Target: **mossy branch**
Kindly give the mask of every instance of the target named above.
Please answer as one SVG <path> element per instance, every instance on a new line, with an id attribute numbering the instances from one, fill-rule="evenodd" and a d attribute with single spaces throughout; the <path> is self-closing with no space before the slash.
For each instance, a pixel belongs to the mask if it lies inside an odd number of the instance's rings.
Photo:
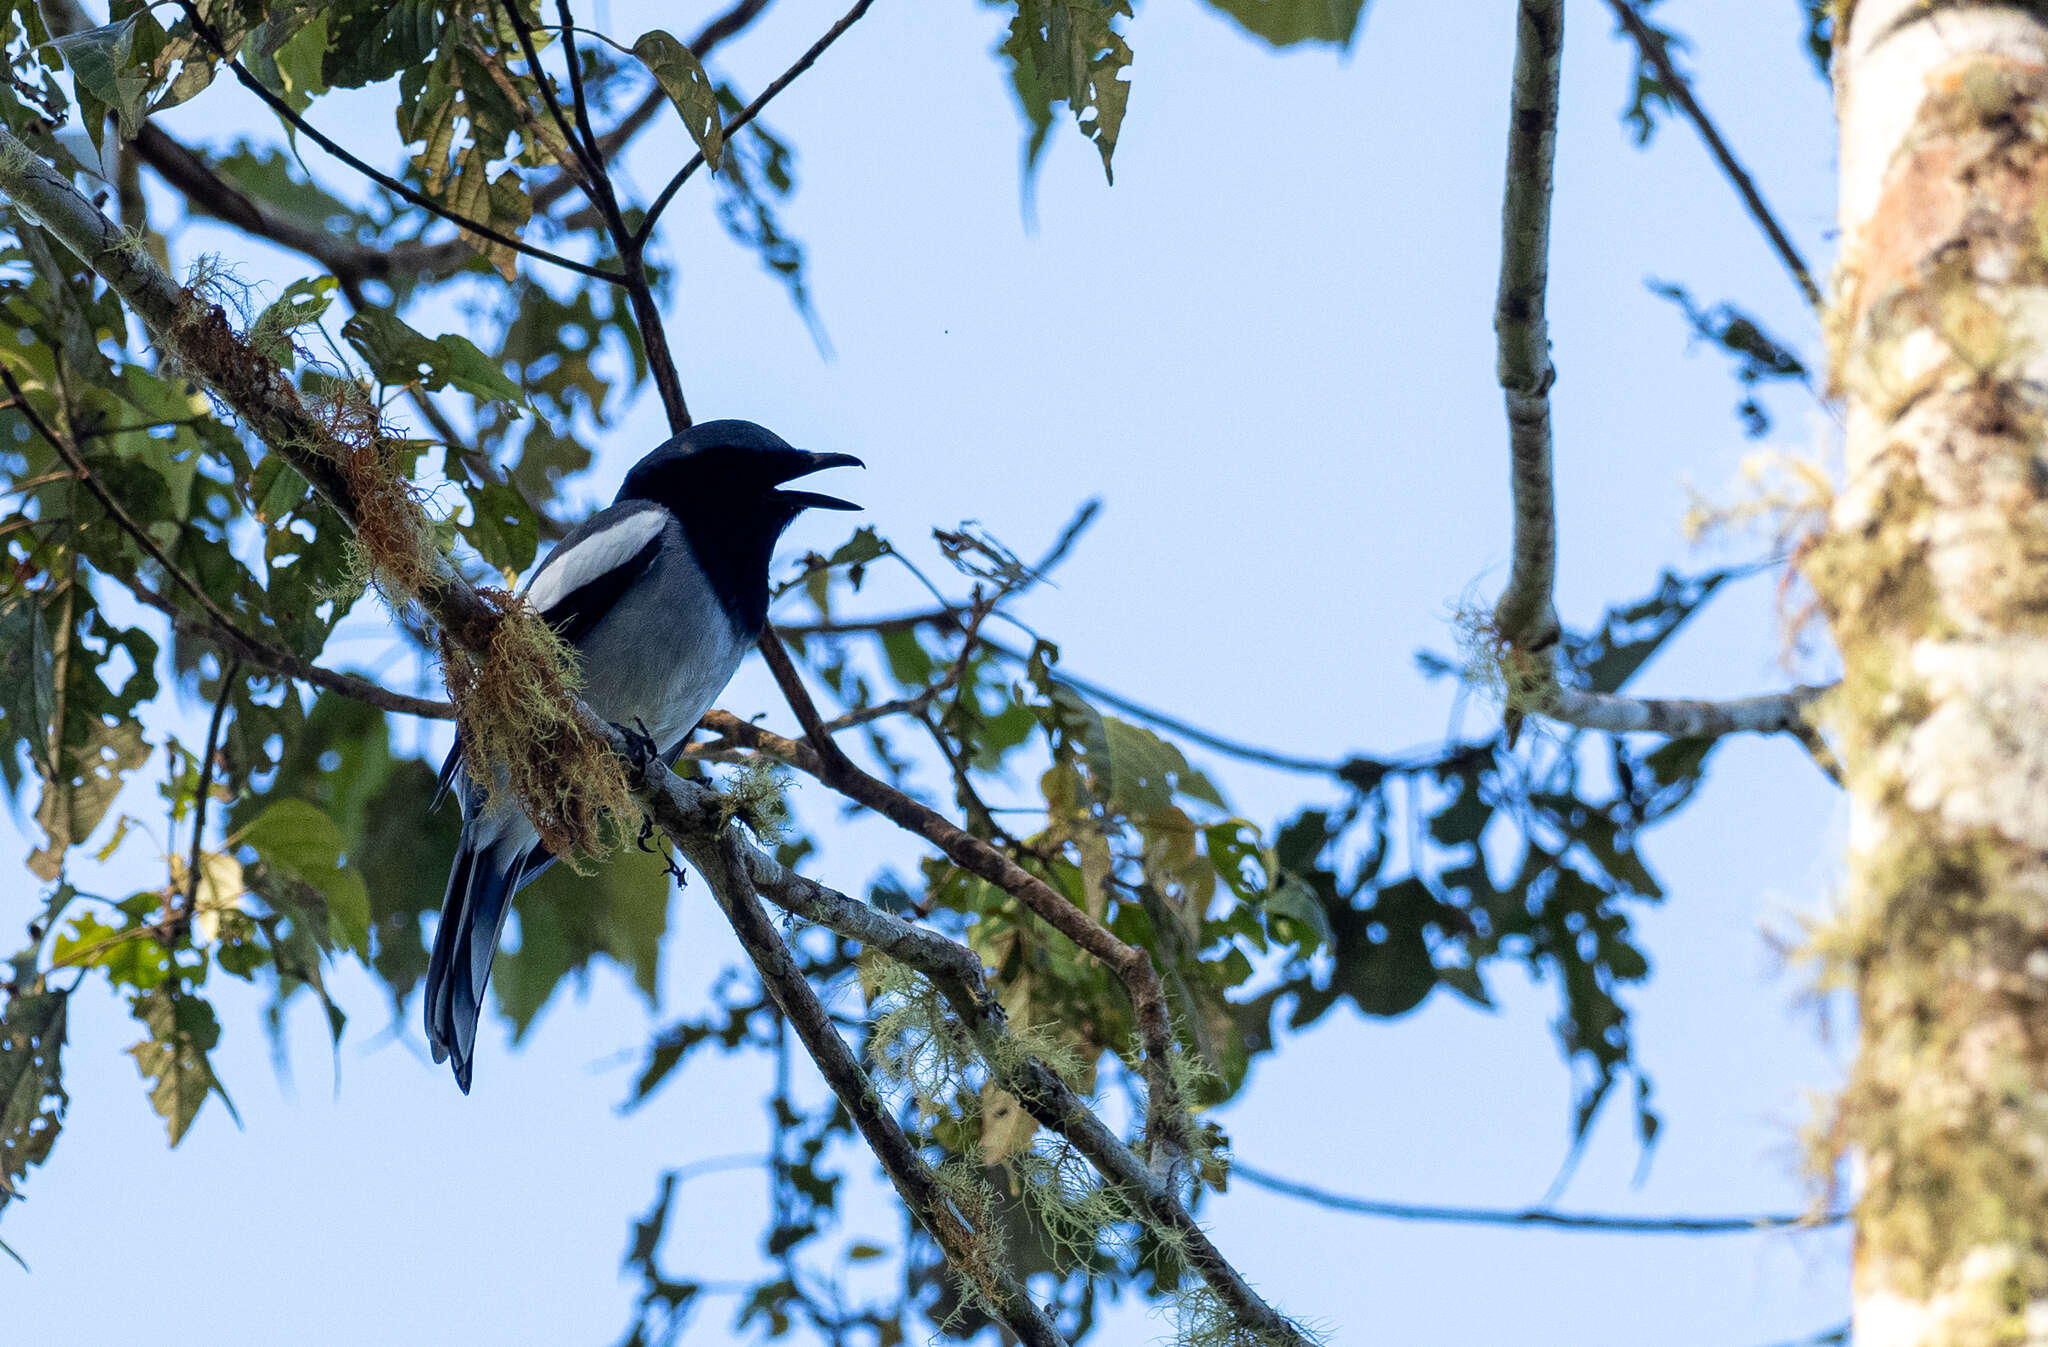
<path id="1" fill-rule="evenodd" d="M 1101 1120 L 1042 1056 L 1032 1051 L 1012 1033 L 986 983 L 981 959 L 965 946 L 794 873 L 742 839 L 725 818 L 715 789 L 665 773 L 635 786 L 639 802 L 717 892 L 722 886 L 739 892 L 717 894 L 722 907 L 745 906 L 757 896 L 910 967 L 929 980 L 957 1017 L 1002 1089 L 1015 1096 L 1039 1124 L 1070 1142 L 1144 1221 L 1176 1238 L 1188 1263 L 1231 1314 L 1257 1341 L 1306 1347 L 1310 1339 L 1254 1291 L 1192 1216 L 1172 1181 L 1159 1174 Z"/>
<path id="2" fill-rule="evenodd" d="M 568 796 L 624 804 L 623 781 L 612 755 L 584 729 L 588 716 L 574 699 L 575 670 L 551 632 L 520 606 L 478 593 L 438 549 L 414 488 L 401 470 L 399 442 L 386 434 L 370 399 L 307 400 L 278 363 L 235 332 L 223 308 L 198 289 L 181 285 L 21 140 L 0 127 L 0 189 L 22 216 L 43 228 L 89 266 L 140 320 L 160 355 L 206 387 L 248 431 L 301 474 L 345 520 L 369 559 L 379 586 L 395 607 L 416 601 L 464 658 L 449 666 L 461 720 L 461 696 L 513 687 L 522 695 L 491 698 L 488 717 L 472 713 L 468 719 L 493 727 L 473 768 L 487 784 L 501 774 L 554 844 L 595 851 L 601 845 L 593 807 L 562 805 Z"/>

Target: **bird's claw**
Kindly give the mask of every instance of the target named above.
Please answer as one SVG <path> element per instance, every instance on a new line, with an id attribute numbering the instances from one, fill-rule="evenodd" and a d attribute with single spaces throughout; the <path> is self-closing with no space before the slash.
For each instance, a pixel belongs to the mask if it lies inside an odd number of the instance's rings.
<path id="1" fill-rule="evenodd" d="M 635 717 L 632 730 L 614 722 L 611 727 L 618 732 L 626 742 L 626 752 L 638 779 L 643 781 L 651 779 L 662 757 L 659 748 L 640 719 Z"/>

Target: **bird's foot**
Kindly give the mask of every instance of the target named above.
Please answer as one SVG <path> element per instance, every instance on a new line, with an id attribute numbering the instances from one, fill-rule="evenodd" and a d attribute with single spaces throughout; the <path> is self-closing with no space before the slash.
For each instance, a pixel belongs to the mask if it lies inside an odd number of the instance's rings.
<path id="1" fill-rule="evenodd" d="M 642 721 L 636 716 L 632 730 L 615 722 L 611 726 L 626 740 L 626 751 L 637 781 L 647 781 L 653 779 L 656 769 L 660 765 L 661 753 Z"/>

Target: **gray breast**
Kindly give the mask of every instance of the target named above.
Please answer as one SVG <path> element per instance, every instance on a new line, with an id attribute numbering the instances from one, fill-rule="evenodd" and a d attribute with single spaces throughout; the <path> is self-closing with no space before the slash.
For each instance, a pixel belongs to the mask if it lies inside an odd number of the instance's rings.
<path id="1" fill-rule="evenodd" d="M 585 636 L 579 646 L 586 678 L 584 696 L 595 712 L 608 721 L 633 729 L 637 719 L 663 750 L 676 745 L 712 705 L 743 659 L 747 648 L 688 548 L 679 525 L 671 519 L 664 531 L 663 545 L 643 576 Z"/>

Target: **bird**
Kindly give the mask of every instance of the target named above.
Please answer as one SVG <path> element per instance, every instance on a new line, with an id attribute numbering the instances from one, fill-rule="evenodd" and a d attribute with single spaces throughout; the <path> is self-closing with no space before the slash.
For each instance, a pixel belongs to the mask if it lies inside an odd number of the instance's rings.
<path id="1" fill-rule="evenodd" d="M 865 465 L 851 454 L 801 451 L 761 426 L 738 419 L 693 425 L 647 454 L 628 471 L 613 502 L 567 533 L 522 586 L 526 602 L 560 634 L 581 667 L 583 699 L 597 715 L 646 740 L 670 764 L 765 629 L 773 549 L 786 528 L 806 509 L 859 510 L 854 503 L 810 491 L 781 489 L 786 483 L 828 468 Z M 469 773 L 460 734 L 440 773 L 434 805 L 452 793 L 461 807 L 461 827 L 426 978 L 424 1021 L 435 1061 L 451 1060 L 457 1085 L 469 1094 L 482 998 L 513 897 L 555 860 L 509 792 L 488 793 Z"/>

